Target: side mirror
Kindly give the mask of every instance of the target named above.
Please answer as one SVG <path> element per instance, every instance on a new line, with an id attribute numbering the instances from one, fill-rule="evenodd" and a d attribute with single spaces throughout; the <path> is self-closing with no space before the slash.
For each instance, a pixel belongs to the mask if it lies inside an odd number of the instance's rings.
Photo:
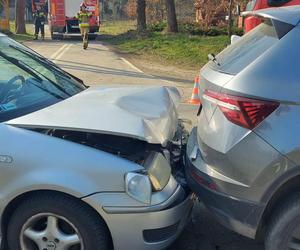
<path id="1" fill-rule="evenodd" d="M 241 16 L 241 7 L 242 6 L 238 5 L 236 7 L 236 12 L 238 16 Z"/>

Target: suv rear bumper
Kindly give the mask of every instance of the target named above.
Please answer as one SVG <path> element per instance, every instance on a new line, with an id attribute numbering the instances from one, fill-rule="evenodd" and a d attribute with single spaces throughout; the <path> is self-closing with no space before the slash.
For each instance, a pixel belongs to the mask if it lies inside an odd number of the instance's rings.
<path id="1" fill-rule="evenodd" d="M 210 189 L 203 184 L 198 181 L 202 179 L 214 184 L 214 180 L 206 174 L 200 173 L 193 165 L 189 160 L 187 160 L 186 169 L 186 174 L 187 180 L 191 189 L 197 194 L 200 200 L 204 202 L 205 206 L 210 210 L 220 223 L 231 230 L 236 232 L 244 236 L 255 239 L 257 231 L 259 226 L 260 220 L 265 207 L 263 205 L 251 203 L 251 202 L 241 200 L 231 196 Z"/>

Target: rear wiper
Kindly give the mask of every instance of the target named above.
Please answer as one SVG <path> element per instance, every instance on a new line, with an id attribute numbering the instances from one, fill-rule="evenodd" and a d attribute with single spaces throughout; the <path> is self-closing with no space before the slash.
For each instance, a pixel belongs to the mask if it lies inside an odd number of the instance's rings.
<path id="1" fill-rule="evenodd" d="M 221 65 L 218 61 L 216 57 L 213 53 L 209 54 L 208 55 L 208 59 L 216 64 L 216 65 L 221 66 Z"/>
<path id="2" fill-rule="evenodd" d="M 34 78 L 41 82 L 43 82 L 43 79 L 31 69 L 28 65 L 23 63 L 16 59 L 7 55 L 1 51 L 0 52 L 0 56 L 2 57 L 11 63 L 15 65 L 23 70 L 27 73 L 31 75 Z M 64 99 L 63 97 L 55 93 L 36 84 L 31 82 L 33 85 L 39 88 L 55 97 L 59 99 Z"/>

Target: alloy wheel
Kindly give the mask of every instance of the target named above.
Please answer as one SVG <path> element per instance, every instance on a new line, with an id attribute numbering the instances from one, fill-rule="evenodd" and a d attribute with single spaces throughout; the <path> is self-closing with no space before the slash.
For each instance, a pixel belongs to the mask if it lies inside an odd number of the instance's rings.
<path id="1" fill-rule="evenodd" d="M 66 218 L 50 213 L 41 213 L 43 214 L 38 214 L 29 218 L 26 222 L 22 228 L 20 236 L 20 243 L 22 250 L 84 250 L 83 241 L 78 229 L 68 220 Z"/>

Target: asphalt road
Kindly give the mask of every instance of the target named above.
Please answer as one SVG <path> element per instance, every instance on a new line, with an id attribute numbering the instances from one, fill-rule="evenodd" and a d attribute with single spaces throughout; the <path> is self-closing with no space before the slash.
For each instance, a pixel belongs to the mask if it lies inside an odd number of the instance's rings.
<path id="1" fill-rule="evenodd" d="M 116 54 L 103 45 L 98 41 L 92 41 L 88 50 L 84 51 L 81 46 L 81 42 L 72 40 L 56 41 L 47 40 L 43 42 L 39 41 L 26 42 L 25 44 L 44 56 L 52 60 L 67 71 L 84 80 L 87 85 L 146 85 L 157 85 L 174 86 L 178 87 L 183 96 L 188 96 L 192 90 L 190 85 L 185 87 L 179 86 L 171 82 L 162 80 L 158 78 L 144 73 L 125 59 Z M 263 249 L 262 245 L 231 232 L 215 222 L 211 216 L 201 203 L 196 203 L 191 221 L 181 236 L 169 250 L 209 250 L 213 249 L 224 250 L 257 250 Z M 182 103 L 179 108 L 180 118 L 189 119 L 195 124 L 196 120 L 197 106 Z"/>
<path id="2" fill-rule="evenodd" d="M 66 40 L 64 41 L 53 41 L 48 40 L 44 41 L 34 41 L 24 43 L 46 57 L 51 59 L 66 70 L 84 80 L 87 85 L 103 84 L 142 85 L 148 84 L 155 85 L 172 85 L 172 83 L 166 81 L 162 82 L 156 77 L 145 74 L 126 60 L 113 52 L 103 45 L 96 41 L 91 41 L 88 49 L 83 51 L 81 41 Z"/>

